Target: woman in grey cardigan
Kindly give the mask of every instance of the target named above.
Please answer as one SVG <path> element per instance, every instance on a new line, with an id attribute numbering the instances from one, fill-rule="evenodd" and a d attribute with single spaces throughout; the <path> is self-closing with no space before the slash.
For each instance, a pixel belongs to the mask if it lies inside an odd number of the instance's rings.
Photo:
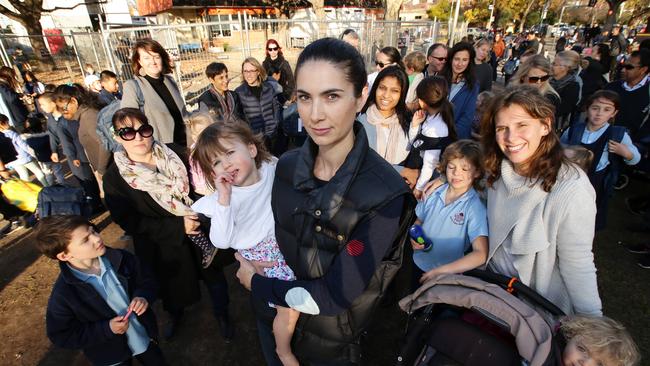
<path id="1" fill-rule="evenodd" d="M 164 143 L 175 143 L 181 146 L 187 146 L 187 137 L 184 119 L 187 113 L 183 99 L 178 87 L 173 78 L 169 75 L 172 71 L 170 57 L 164 48 L 154 40 L 147 39 L 138 41 L 133 47 L 132 64 L 134 72 L 134 79 L 128 81 L 124 84 L 121 108 L 138 108 L 143 111 L 154 129 L 154 140 Z"/>
<path id="2" fill-rule="evenodd" d="M 602 306 L 598 291 L 592 248 L 596 210 L 595 193 L 586 175 L 580 168 L 566 161 L 558 138 L 553 129 L 554 108 L 550 102 L 535 89 L 528 86 L 519 86 L 508 90 L 494 99 L 483 117 L 482 130 L 488 185 L 489 256 L 487 265 L 490 270 L 509 276 L 517 277 L 568 314 L 602 315 Z"/>

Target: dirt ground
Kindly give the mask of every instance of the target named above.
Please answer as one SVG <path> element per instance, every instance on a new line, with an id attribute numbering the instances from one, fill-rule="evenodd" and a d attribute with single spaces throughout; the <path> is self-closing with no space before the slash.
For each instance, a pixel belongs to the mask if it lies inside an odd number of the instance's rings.
<path id="1" fill-rule="evenodd" d="M 0 339 L 4 339 L 0 352 L 0 365 L 88 365 L 80 352 L 54 348 L 45 335 L 44 314 L 51 286 L 58 273 L 57 263 L 38 255 L 27 231 L 21 231 L 3 239 L 0 244 Z M 619 320 L 628 326 L 647 360 L 650 355 L 650 285 L 647 272 L 636 265 L 637 257 L 623 250 L 617 242 L 621 240 L 636 242 L 648 239 L 641 234 L 634 234 L 625 230 L 627 223 L 640 222 L 625 210 L 623 198 L 647 191 L 648 182 L 633 181 L 631 186 L 613 198 L 610 214 L 610 229 L 598 235 L 594 246 L 601 294 L 606 314 Z M 175 340 L 160 343 L 171 365 L 264 365 L 248 300 L 248 293 L 237 283 L 234 273 L 236 269 L 234 265 L 227 270 L 231 294 L 231 309 L 236 327 L 235 340 L 230 344 L 225 344 L 218 334 L 216 323 L 210 313 L 208 296 L 204 293 L 202 301 L 189 309 L 184 323 Z M 364 346 L 367 365 L 394 365 L 394 356 L 403 333 L 406 317 L 395 305 L 379 309 L 367 333 Z M 104 214 L 95 220 L 103 229 L 101 234 L 112 247 L 126 247 L 128 243 L 117 241 L 123 232 Z M 161 324 L 166 320 L 157 302 L 154 306 Z M 397 284 L 397 289 L 405 289 L 408 282 L 404 276 Z M 649 360 L 641 364 L 650 365 Z"/>

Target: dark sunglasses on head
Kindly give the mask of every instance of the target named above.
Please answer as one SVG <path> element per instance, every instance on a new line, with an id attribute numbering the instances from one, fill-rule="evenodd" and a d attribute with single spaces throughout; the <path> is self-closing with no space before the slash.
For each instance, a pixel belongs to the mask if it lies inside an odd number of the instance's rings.
<path id="1" fill-rule="evenodd" d="M 528 83 L 534 84 L 535 83 L 543 82 L 547 81 L 550 77 L 550 75 L 543 75 L 545 76 L 537 77 L 528 77 Z"/>
<path id="2" fill-rule="evenodd" d="M 384 67 L 392 65 L 394 63 L 385 63 L 377 61 L 375 61 L 375 64 L 381 68 L 385 68 Z"/>
<path id="3" fill-rule="evenodd" d="M 277 47 L 269 47 L 266 49 L 270 52 L 274 51 L 278 51 L 279 48 Z"/>
<path id="4" fill-rule="evenodd" d="M 627 70 L 630 70 L 641 67 L 640 65 L 624 64 L 622 67 Z"/>
<path id="5" fill-rule="evenodd" d="M 139 133 L 143 138 L 147 138 L 153 136 L 154 128 L 149 124 L 142 124 L 137 130 L 132 127 L 125 127 L 118 129 L 117 134 L 120 138 L 126 141 L 130 141 L 135 139 L 137 133 Z"/>

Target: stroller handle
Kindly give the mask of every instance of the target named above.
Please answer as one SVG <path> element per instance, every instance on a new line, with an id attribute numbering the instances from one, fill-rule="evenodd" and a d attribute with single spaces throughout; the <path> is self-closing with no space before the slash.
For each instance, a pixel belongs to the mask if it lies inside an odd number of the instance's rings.
<path id="1" fill-rule="evenodd" d="M 485 270 L 474 269 L 463 273 L 463 275 L 474 277 L 490 283 L 498 285 L 510 292 L 514 291 L 524 296 L 547 311 L 554 316 L 561 317 L 566 315 L 562 310 L 545 298 L 529 287 L 524 284 L 516 278 L 513 278 L 496 273 Z"/>

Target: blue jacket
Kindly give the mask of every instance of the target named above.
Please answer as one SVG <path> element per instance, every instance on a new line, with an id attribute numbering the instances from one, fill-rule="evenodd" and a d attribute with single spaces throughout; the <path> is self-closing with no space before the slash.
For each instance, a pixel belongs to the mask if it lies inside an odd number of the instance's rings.
<path id="1" fill-rule="evenodd" d="M 472 90 L 465 84 L 461 89 L 454 97 L 451 101 L 454 107 L 454 118 L 456 130 L 459 139 L 471 139 L 472 124 L 473 122 L 476 109 L 476 103 L 479 92 L 479 86 L 476 81 Z"/>
<path id="2" fill-rule="evenodd" d="M 109 321 L 117 315 L 90 284 L 82 282 L 74 275 L 65 262 L 60 262 L 60 274 L 53 287 L 46 311 L 46 325 L 48 338 L 58 347 L 70 349 L 82 349 L 87 358 L 94 364 L 110 365 L 130 359 L 132 355 L 127 343 L 126 335 L 116 335 L 110 330 Z M 157 338 L 158 333 L 156 319 L 151 307 L 155 299 L 157 288 L 155 281 L 150 273 L 142 268 L 134 255 L 123 250 L 107 248 L 104 256 L 111 264 L 120 282 L 125 289 L 129 297 L 143 297 L 149 302 L 149 308 L 137 318 L 145 328 L 151 338 Z"/>

